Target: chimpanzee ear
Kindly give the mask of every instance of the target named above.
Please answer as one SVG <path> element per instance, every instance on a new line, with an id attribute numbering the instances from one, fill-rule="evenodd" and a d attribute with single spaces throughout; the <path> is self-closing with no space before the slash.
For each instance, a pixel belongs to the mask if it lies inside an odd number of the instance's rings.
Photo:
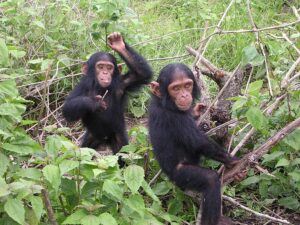
<path id="1" fill-rule="evenodd" d="M 119 72 L 121 75 L 123 68 L 122 64 L 118 64 L 118 66 L 117 64 Z"/>
<path id="2" fill-rule="evenodd" d="M 160 89 L 159 87 L 159 83 L 155 81 L 153 81 L 150 83 L 151 89 L 152 94 L 158 97 L 161 97 Z"/>
<path id="3" fill-rule="evenodd" d="M 88 64 L 86 63 L 84 63 L 81 68 L 81 72 L 85 75 L 87 75 L 88 71 Z"/>

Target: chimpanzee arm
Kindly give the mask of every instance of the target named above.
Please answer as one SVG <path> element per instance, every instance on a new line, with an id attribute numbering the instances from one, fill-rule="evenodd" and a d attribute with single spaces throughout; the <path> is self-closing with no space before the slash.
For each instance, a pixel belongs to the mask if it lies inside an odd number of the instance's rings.
<path id="1" fill-rule="evenodd" d="M 204 134 L 202 134 L 200 133 L 199 137 L 199 141 L 198 139 L 200 145 L 198 149 L 202 155 L 203 154 L 205 156 L 220 162 L 226 164 L 230 163 L 236 159 L 233 157 L 228 153 L 220 146 L 211 139 L 209 138 Z"/>
<path id="2" fill-rule="evenodd" d="M 126 63 L 127 67 L 128 66 L 129 70 L 123 77 L 122 75 L 123 85 L 124 89 L 131 90 L 138 89 L 141 85 L 149 83 L 152 77 L 152 70 L 150 66 L 144 58 L 132 49 L 129 45 L 125 43 L 125 49 L 119 53 L 122 58 Z"/>
<path id="3" fill-rule="evenodd" d="M 79 120 L 79 119 L 84 117 L 87 113 L 96 111 L 98 106 L 97 102 L 89 96 L 88 97 L 83 84 L 85 80 L 82 80 L 74 89 L 66 99 L 63 108 L 63 115 L 68 122 L 71 122 Z"/>

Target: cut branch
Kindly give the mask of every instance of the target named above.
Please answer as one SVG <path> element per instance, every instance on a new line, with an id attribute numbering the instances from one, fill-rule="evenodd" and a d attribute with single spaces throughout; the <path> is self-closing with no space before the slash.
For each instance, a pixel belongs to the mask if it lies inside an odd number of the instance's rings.
<path id="1" fill-rule="evenodd" d="M 297 118 L 297 119 L 289 124 L 279 131 L 265 142 L 265 143 L 258 148 L 252 152 L 245 155 L 239 164 L 235 167 L 224 174 L 224 183 L 229 183 L 233 181 L 234 180 L 234 176 L 247 169 L 252 162 L 255 162 L 268 152 L 270 148 L 271 148 L 278 143 L 289 134 L 294 131 L 294 130 L 300 126 L 300 118 Z"/>

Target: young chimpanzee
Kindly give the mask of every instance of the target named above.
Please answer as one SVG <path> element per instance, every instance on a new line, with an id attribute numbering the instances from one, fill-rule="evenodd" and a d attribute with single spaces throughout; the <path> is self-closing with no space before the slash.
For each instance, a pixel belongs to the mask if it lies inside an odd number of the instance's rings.
<path id="1" fill-rule="evenodd" d="M 192 114 L 193 111 L 192 106 L 193 101 L 200 93 L 193 74 L 191 70 L 184 64 L 169 64 L 161 70 L 157 81 L 151 82 L 152 95 L 152 99 L 149 111 L 149 123 L 150 139 L 152 143 L 155 156 L 159 163 L 162 169 L 176 185 L 185 190 L 194 190 L 203 193 L 201 225 L 213 225 L 224 224 L 226 220 L 230 220 L 224 217 L 221 218 L 221 195 L 220 191 L 221 187 L 219 177 L 216 171 L 199 166 L 200 158 L 203 155 L 223 163 L 228 167 L 232 167 L 237 164 L 238 160 L 232 157 L 203 133 L 198 128 Z"/>
<path id="2" fill-rule="evenodd" d="M 143 85 L 149 83 L 152 77 L 152 70 L 146 60 L 125 43 L 120 33 L 114 32 L 108 36 L 109 46 L 120 55 L 127 65 L 129 70 L 125 75 L 121 75 L 115 57 L 108 53 L 100 52 L 94 53 L 83 66 L 83 70 L 86 75 L 82 78 L 80 82 L 69 95 L 66 99 L 63 108 L 63 114 L 68 122 L 76 121 L 81 119 L 87 130 L 83 139 L 81 146 L 97 149 L 98 145 L 106 144 L 110 145 L 114 154 L 118 152 L 121 147 L 128 144 L 128 140 L 124 118 L 124 107 L 128 91 L 134 91 Z"/>

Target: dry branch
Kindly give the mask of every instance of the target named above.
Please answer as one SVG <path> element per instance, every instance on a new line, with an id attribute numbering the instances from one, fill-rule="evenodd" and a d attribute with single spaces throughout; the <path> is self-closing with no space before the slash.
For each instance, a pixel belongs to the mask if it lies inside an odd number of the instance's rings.
<path id="1" fill-rule="evenodd" d="M 235 167 L 229 171 L 224 174 L 224 183 L 229 183 L 233 181 L 234 180 L 234 176 L 245 170 L 249 167 L 251 163 L 255 162 L 259 159 L 265 154 L 269 151 L 269 149 L 278 143 L 289 134 L 295 130 L 296 128 L 300 127 L 300 118 L 297 118 L 297 119 L 289 124 L 279 131 L 258 148 L 253 151 L 253 152 L 249 153 L 243 157 L 240 163 Z"/>
<path id="2" fill-rule="evenodd" d="M 58 225 L 57 221 L 56 221 L 55 217 L 51 203 L 48 192 L 46 189 L 43 189 L 41 190 L 44 204 L 47 211 L 48 216 L 49 220 L 52 225 Z"/>

